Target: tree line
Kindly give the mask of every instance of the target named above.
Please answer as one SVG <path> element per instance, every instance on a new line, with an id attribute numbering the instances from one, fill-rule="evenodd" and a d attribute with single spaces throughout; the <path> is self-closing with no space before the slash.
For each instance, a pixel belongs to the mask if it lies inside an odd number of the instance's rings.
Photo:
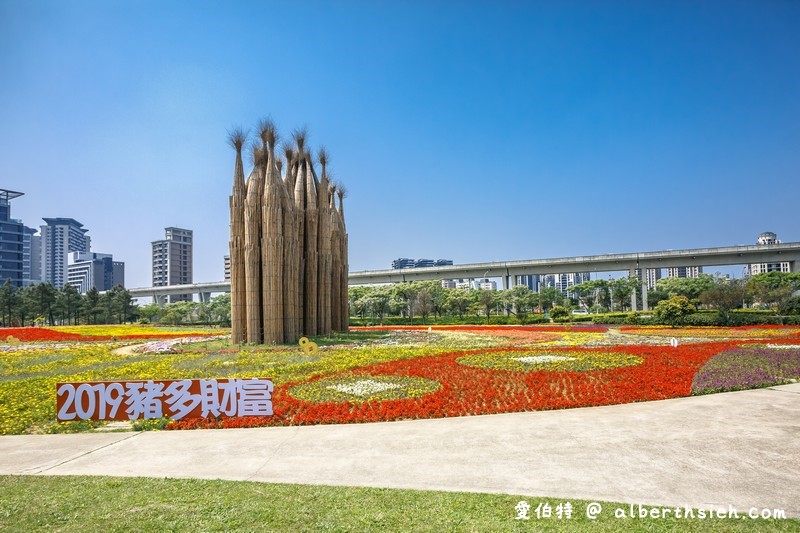
<path id="1" fill-rule="evenodd" d="M 498 291 L 443 288 L 440 281 L 423 281 L 381 286 L 354 286 L 349 289 L 350 316 L 380 323 L 390 317 L 418 318 L 425 322 L 430 316 L 438 319 L 442 317 L 487 319 L 493 314 L 509 314 L 523 320 L 530 320 L 533 315 L 547 315 L 554 318 L 566 316 L 576 309 L 593 314 L 635 311 L 631 307 L 632 293 L 640 293 L 642 282 L 636 276 L 610 280 L 594 280 L 571 286 L 565 296 L 558 288 L 546 286 L 535 292 L 524 285 Z M 715 309 L 725 316 L 734 309 L 753 306 L 775 310 L 777 314 L 789 315 L 800 314 L 800 296 L 794 295 L 800 288 L 800 273 L 769 272 L 751 277 L 747 281 L 727 278 L 719 275 L 700 274 L 697 278 L 664 278 L 657 281 L 656 288 L 648 291 L 648 305 L 652 310 L 661 302 L 677 296 L 685 298 L 695 312 L 699 309 Z"/>
<path id="2" fill-rule="evenodd" d="M 5 327 L 14 326 L 49 325 L 106 324 L 138 322 L 145 323 L 155 322 L 174 325 L 185 324 L 212 324 L 230 326 L 230 294 L 218 295 L 209 302 L 175 302 L 160 306 L 153 304 L 143 306 L 135 305 L 129 291 L 119 285 L 103 293 L 93 288 L 83 295 L 71 284 L 58 289 L 48 282 L 20 288 L 15 286 L 8 279 L 0 288 L 0 324 Z"/>

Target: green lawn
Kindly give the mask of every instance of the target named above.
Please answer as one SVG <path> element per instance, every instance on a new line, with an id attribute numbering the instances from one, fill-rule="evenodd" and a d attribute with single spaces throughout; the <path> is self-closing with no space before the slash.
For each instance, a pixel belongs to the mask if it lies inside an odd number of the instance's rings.
<path id="1" fill-rule="evenodd" d="M 169 530 L 182 531 L 246 530 L 275 531 L 609 531 L 799 531 L 799 520 L 699 519 L 616 519 L 612 511 L 618 507 L 628 510 L 627 504 L 602 503 L 604 511 L 598 521 L 585 518 L 586 501 L 504 495 L 318 486 L 199 480 L 82 477 L 0 476 L 0 530 L 15 531 L 45 530 L 50 531 L 157 531 Z M 554 509 L 558 504 L 570 501 L 573 507 L 573 518 L 516 520 L 515 505 L 525 499 L 535 509 L 539 503 L 547 503 Z"/>

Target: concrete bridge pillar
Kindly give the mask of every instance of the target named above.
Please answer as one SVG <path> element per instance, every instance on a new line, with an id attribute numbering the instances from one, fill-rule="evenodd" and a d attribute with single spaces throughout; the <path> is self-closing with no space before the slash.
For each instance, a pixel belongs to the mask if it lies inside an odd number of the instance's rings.
<path id="1" fill-rule="evenodd" d="M 641 291 L 642 305 L 642 309 L 643 311 L 647 311 L 649 310 L 648 301 L 648 291 L 647 284 L 645 281 L 642 285 Z"/>
<path id="2" fill-rule="evenodd" d="M 637 296 L 635 288 L 631 293 L 631 310 L 636 312 L 637 308 Z M 628 273 L 629 277 L 636 277 L 636 272 L 634 269 L 630 269 Z"/>

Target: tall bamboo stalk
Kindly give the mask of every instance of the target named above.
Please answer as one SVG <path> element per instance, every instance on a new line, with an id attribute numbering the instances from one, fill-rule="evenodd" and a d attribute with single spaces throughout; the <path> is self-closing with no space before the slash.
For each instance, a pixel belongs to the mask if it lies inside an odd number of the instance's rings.
<path id="1" fill-rule="evenodd" d="M 276 128 L 271 121 L 263 121 L 261 128 L 261 136 L 267 157 L 266 164 L 264 192 L 262 205 L 262 302 L 263 340 L 264 344 L 279 344 L 284 342 L 284 303 L 283 299 L 284 259 L 283 198 L 281 192 L 283 184 L 279 177 L 274 148 L 277 138 Z"/>
<path id="2" fill-rule="evenodd" d="M 300 251 L 297 242 L 297 220 L 294 201 L 294 183 L 293 152 L 290 148 L 285 150 L 287 172 L 285 180 L 281 180 L 281 199 L 284 219 L 283 223 L 284 233 L 284 282 L 283 286 L 284 302 L 284 343 L 295 343 L 301 335 L 299 315 L 301 311 L 298 286 L 299 278 Z"/>
<path id="3" fill-rule="evenodd" d="M 346 230 L 343 200 L 346 195 L 346 191 L 344 187 L 340 185 L 337 191 L 339 199 L 339 212 L 338 223 L 340 224 L 341 242 L 341 252 L 342 262 L 340 274 L 341 300 L 341 318 L 340 331 L 345 332 L 349 330 L 349 307 L 348 284 L 348 272 L 349 268 L 348 253 L 348 236 Z"/>
<path id="4" fill-rule="evenodd" d="M 341 257 L 340 230 L 338 222 L 338 213 L 335 206 L 336 186 L 335 184 L 330 187 L 329 194 L 329 208 L 328 213 L 331 232 L 330 238 L 331 260 L 331 291 L 330 306 L 331 328 L 334 330 L 339 331 L 341 327 L 341 285 L 340 281 L 341 271 Z"/>
<path id="5" fill-rule="evenodd" d="M 236 157 L 233 181 L 233 190 L 229 201 L 230 207 L 230 219 L 231 223 L 229 248 L 231 275 L 231 313 L 232 343 L 238 344 L 246 341 L 246 320 L 244 258 L 244 220 L 245 186 L 242 156 L 242 149 L 246 139 L 246 135 L 241 128 L 235 128 L 229 134 L 229 142 L 236 152 Z"/>
<path id="6" fill-rule="evenodd" d="M 328 152 L 321 147 L 317 156 L 321 166 L 321 178 L 319 182 L 318 195 L 318 267 L 317 271 L 318 287 L 317 309 L 318 315 L 318 335 L 329 335 L 332 329 L 331 314 L 332 270 L 331 237 L 331 218 L 329 193 L 330 183 L 326 169 L 329 159 Z"/>
<path id="7" fill-rule="evenodd" d="M 266 165 L 265 152 L 261 146 L 255 146 L 253 150 L 254 167 L 246 186 L 245 211 L 245 273 L 246 293 L 247 343 L 260 344 L 263 340 L 261 273 L 261 207 L 263 195 L 264 176 Z"/>
<path id="8" fill-rule="evenodd" d="M 305 153 L 304 158 L 306 185 L 305 190 L 306 194 L 305 209 L 305 239 L 304 243 L 305 257 L 305 280 L 304 295 L 305 333 L 310 336 L 316 336 L 318 332 L 318 303 L 317 299 L 318 289 L 318 260 L 319 256 L 318 245 L 318 222 L 317 183 L 310 153 Z"/>
<path id="9" fill-rule="evenodd" d="M 298 318 L 298 326 L 301 334 L 309 334 L 306 322 L 305 303 L 306 268 L 306 211 L 305 207 L 306 199 L 306 170 L 303 161 L 303 156 L 306 133 L 302 130 L 298 130 L 294 134 L 296 146 L 294 197 L 295 206 L 296 238 L 299 259 L 297 284 Z"/>

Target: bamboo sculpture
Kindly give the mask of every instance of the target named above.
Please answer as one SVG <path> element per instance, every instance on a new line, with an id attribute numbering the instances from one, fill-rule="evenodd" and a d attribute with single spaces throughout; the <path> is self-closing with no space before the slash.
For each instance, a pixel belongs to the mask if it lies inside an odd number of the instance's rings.
<path id="1" fill-rule="evenodd" d="M 272 122 L 263 120 L 259 127 L 260 144 L 253 146 L 253 169 L 245 184 L 241 151 L 246 139 L 240 128 L 229 133 L 229 142 L 236 151 L 233 192 L 230 198 L 231 222 L 230 252 L 231 262 L 231 314 L 233 343 L 295 343 L 301 336 L 328 335 L 333 331 L 347 330 L 347 237 L 344 224 L 343 187 L 332 185 L 327 167 L 328 156 L 324 149 L 320 151 L 321 180 L 317 176 L 312 158 L 306 147 L 306 134 L 304 130 L 294 132 L 294 147 L 284 147 L 285 164 L 276 156 L 277 130 Z M 285 167 L 285 177 L 280 176 Z"/>

